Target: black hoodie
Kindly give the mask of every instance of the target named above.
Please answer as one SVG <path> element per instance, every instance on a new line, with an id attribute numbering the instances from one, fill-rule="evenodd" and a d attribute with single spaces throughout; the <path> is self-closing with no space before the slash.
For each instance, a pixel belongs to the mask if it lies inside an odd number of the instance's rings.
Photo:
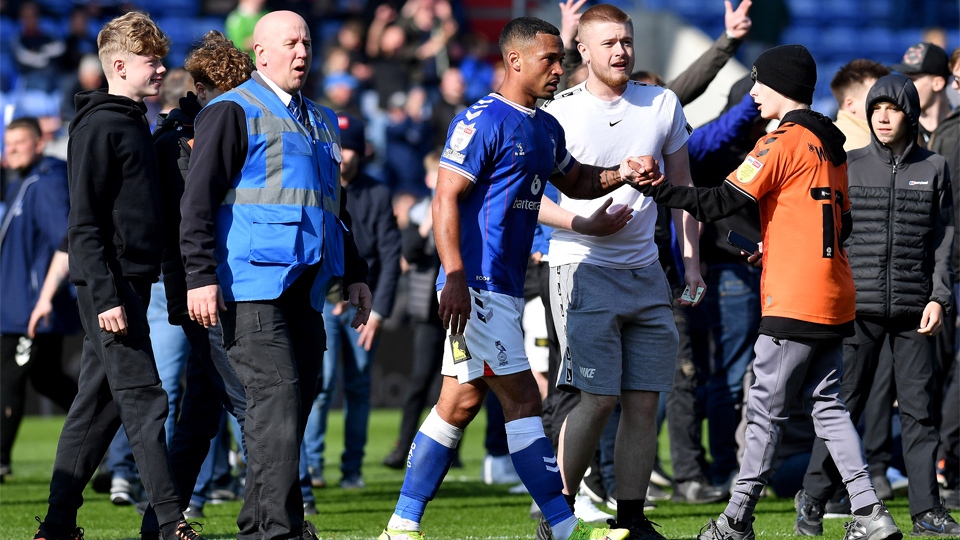
<path id="1" fill-rule="evenodd" d="M 77 113 L 69 129 L 68 158 L 70 197 L 69 229 L 70 277 L 72 282 L 89 286 L 98 314 L 121 305 L 117 292 L 116 281 L 121 278 L 157 281 L 160 270 L 162 239 L 162 202 L 156 153 L 145 116 L 146 106 L 129 98 L 110 94 L 102 89 L 76 94 Z"/>
<path id="2" fill-rule="evenodd" d="M 953 280 L 951 257 L 955 235 L 952 198 L 946 162 L 943 157 L 918 145 L 920 107 L 917 90 L 907 77 L 895 73 L 879 79 L 868 93 L 866 110 L 871 132 L 871 144 L 849 154 L 848 181 L 853 220 L 853 232 L 845 244 L 855 280 L 858 316 L 919 318 L 928 302 L 939 302 L 947 312 L 952 309 L 951 284 Z M 874 106 L 880 102 L 891 102 L 905 113 L 910 130 L 907 136 L 908 144 L 902 156 L 895 156 L 890 147 L 879 142 L 871 121 Z"/>

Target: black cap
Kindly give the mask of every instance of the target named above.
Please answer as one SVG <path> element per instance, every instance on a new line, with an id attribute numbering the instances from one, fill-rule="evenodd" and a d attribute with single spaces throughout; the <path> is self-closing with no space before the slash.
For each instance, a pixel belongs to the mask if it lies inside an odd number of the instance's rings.
<path id="1" fill-rule="evenodd" d="M 926 42 L 921 42 L 908 48 L 900 63 L 890 66 L 891 69 L 905 75 L 930 75 L 941 76 L 947 79 L 951 75 L 948 64 L 948 56 L 945 50 L 934 44 Z"/>
<path id="2" fill-rule="evenodd" d="M 360 119 L 350 114 L 342 112 L 338 114 L 338 121 L 340 129 L 341 139 L 341 147 L 363 153 L 366 147 L 365 138 L 365 123 Z"/>
<path id="3" fill-rule="evenodd" d="M 817 78 L 816 63 L 809 51 L 803 45 L 794 44 L 779 46 L 766 50 L 758 57 L 754 63 L 751 75 L 752 79 L 759 82 L 785 96 L 800 103 L 811 104 Z"/>

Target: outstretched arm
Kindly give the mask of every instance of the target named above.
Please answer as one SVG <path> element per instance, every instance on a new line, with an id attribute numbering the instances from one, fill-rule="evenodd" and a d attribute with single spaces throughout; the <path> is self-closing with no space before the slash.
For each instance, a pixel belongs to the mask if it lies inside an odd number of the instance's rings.
<path id="1" fill-rule="evenodd" d="M 626 183 L 651 182 L 662 179 L 658 162 L 650 156 L 625 158 L 617 168 L 603 168 L 592 165 L 586 165 L 575 162 L 566 174 L 562 176 L 558 174 L 551 177 L 551 182 L 563 193 L 571 198 L 582 199 L 593 199 L 608 194 Z"/>

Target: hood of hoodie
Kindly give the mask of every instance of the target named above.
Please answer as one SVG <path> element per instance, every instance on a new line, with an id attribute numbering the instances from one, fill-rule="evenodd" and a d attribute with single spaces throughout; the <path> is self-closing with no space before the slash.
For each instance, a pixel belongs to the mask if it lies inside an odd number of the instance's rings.
<path id="1" fill-rule="evenodd" d="M 880 156 L 885 156 L 888 163 L 892 163 L 894 157 L 891 149 L 878 140 L 873 128 L 872 122 L 873 108 L 876 103 L 884 101 L 893 103 L 905 113 L 909 122 L 910 130 L 908 137 L 908 144 L 903 155 L 908 156 L 916 144 L 919 132 L 920 102 L 918 93 L 915 86 L 908 77 L 898 74 L 891 74 L 880 78 L 868 92 L 866 106 L 867 119 L 870 130 L 872 140 L 871 144 Z"/>
<path id="2" fill-rule="evenodd" d="M 83 123 L 84 119 L 96 110 L 106 110 L 125 115 L 143 121 L 147 110 L 146 105 L 142 102 L 137 102 L 127 97 L 111 94 L 102 89 L 77 93 L 74 99 L 77 112 L 70 125 L 69 134 L 72 134 L 75 128 Z"/>
<path id="3" fill-rule="evenodd" d="M 834 166 L 839 166 L 846 162 L 846 153 L 843 147 L 846 137 L 835 125 L 831 119 L 820 113 L 809 109 L 798 109 L 788 112 L 782 119 L 781 124 L 788 122 L 796 123 L 813 132 L 820 140 Z"/>

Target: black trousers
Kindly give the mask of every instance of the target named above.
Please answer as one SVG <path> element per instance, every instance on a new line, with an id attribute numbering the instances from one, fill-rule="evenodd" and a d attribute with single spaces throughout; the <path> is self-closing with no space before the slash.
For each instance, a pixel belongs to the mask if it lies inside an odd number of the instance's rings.
<path id="1" fill-rule="evenodd" d="M 222 318 L 224 342 L 227 354 L 246 393 L 246 417 L 243 436 L 248 458 L 244 502 L 237 520 L 239 528 L 238 540 L 299 538 L 303 522 L 303 501 L 299 478 L 300 446 L 317 385 L 326 342 L 322 314 L 311 306 L 309 292 L 317 270 L 311 269 L 301 276 L 276 300 L 255 302 L 229 302 Z"/>
<path id="2" fill-rule="evenodd" d="M 850 413 L 851 419 L 855 424 L 863 412 L 885 339 L 889 338 L 893 356 L 893 376 L 896 383 L 899 405 L 906 471 L 910 479 L 908 491 L 910 511 L 912 516 L 940 505 L 935 473 L 935 462 L 939 437 L 934 423 L 933 396 L 937 383 L 934 373 L 935 352 L 934 339 L 917 333 L 919 320 L 858 318 L 856 322 L 856 337 L 844 341 L 844 368 L 841 391 L 842 399 Z M 804 479 L 804 487 L 811 496 L 821 500 L 829 500 L 842 481 L 822 439 L 816 438 L 814 443 L 810 464 Z"/>
<path id="3" fill-rule="evenodd" d="M 427 404 L 431 387 L 442 377 L 440 375 L 444 350 L 446 333 L 436 312 L 432 312 L 427 321 L 415 321 L 413 333 L 413 364 L 409 376 L 406 395 L 404 401 L 397 448 L 408 450 L 419 428 L 422 413 Z"/>
<path id="4" fill-rule="evenodd" d="M 710 372 L 709 361 L 709 337 L 704 319 L 705 310 L 682 306 L 675 299 L 673 305 L 674 319 L 679 335 L 678 357 L 673 391 L 666 396 L 666 416 L 674 478 L 675 483 L 699 479 L 710 479 L 710 471 L 702 441 L 703 423 L 705 416 L 703 390 Z M 681 292 L 674 290 L 674 298 L 679 297 Z"/>
<path id="5" fill-rule="evenodd" d="M 37 392 L 45 396 L 65 410 L 69 409 L 77 393 L 77 382 L 65 374 L 61 361 L 63 346 L 63 334 L 38 334 L 32 339 L 22 334 L 5 334 L 0 337 L 0 420 L 0 466 L 10 466 L 12 448 L 23 416 L 26 396 L 26 385 L 29 380 Z"/>
<path id="6" fill-rule="evenodd" d="M 121 279 L 114 279 L 118 294 L 127 314 L 128 333 L 122 336 L 103 331 L 99 327 L 97 311 L 89 287 L 76 285 L 80 315 L 86 335 L 83 342 L 78 394 L 68 413 L 61 433 L 50 487 L 49 508 L 45 521 L 57 527 L 75 528 L 78 510 L 82 503 L 82 494 L 121 424 L 126 433 L 149 500 L 155 509 L 160 523 L 167 524 L 183 519 L 168 457 L 164 425 L 168 412 L 167 393 L 162 389 L 152 350 L 146 314 L 152 284 L 146 280 Z"/>
<path id="7" fill-rule="evenodd" d="M 222 325 L 206 329 L 198 323 L 191 322 L 182 326 L 191 348 L 186 367 L 186 385 L 179 417 L 176 422 L 170 448 L 170 461 L 180 498 L 180 509 L 185 510 L 188 506 L 198 476 L 209 449 L 211 440 L 219 433 L 223 410 L 237 418 L 242 433 L 244 428 L 246 403 L 244 390 L 225 352 L 222 341 Z M 141 531 L 160 531 L 155 512 L 150 506 L 143 516 Z"/>

